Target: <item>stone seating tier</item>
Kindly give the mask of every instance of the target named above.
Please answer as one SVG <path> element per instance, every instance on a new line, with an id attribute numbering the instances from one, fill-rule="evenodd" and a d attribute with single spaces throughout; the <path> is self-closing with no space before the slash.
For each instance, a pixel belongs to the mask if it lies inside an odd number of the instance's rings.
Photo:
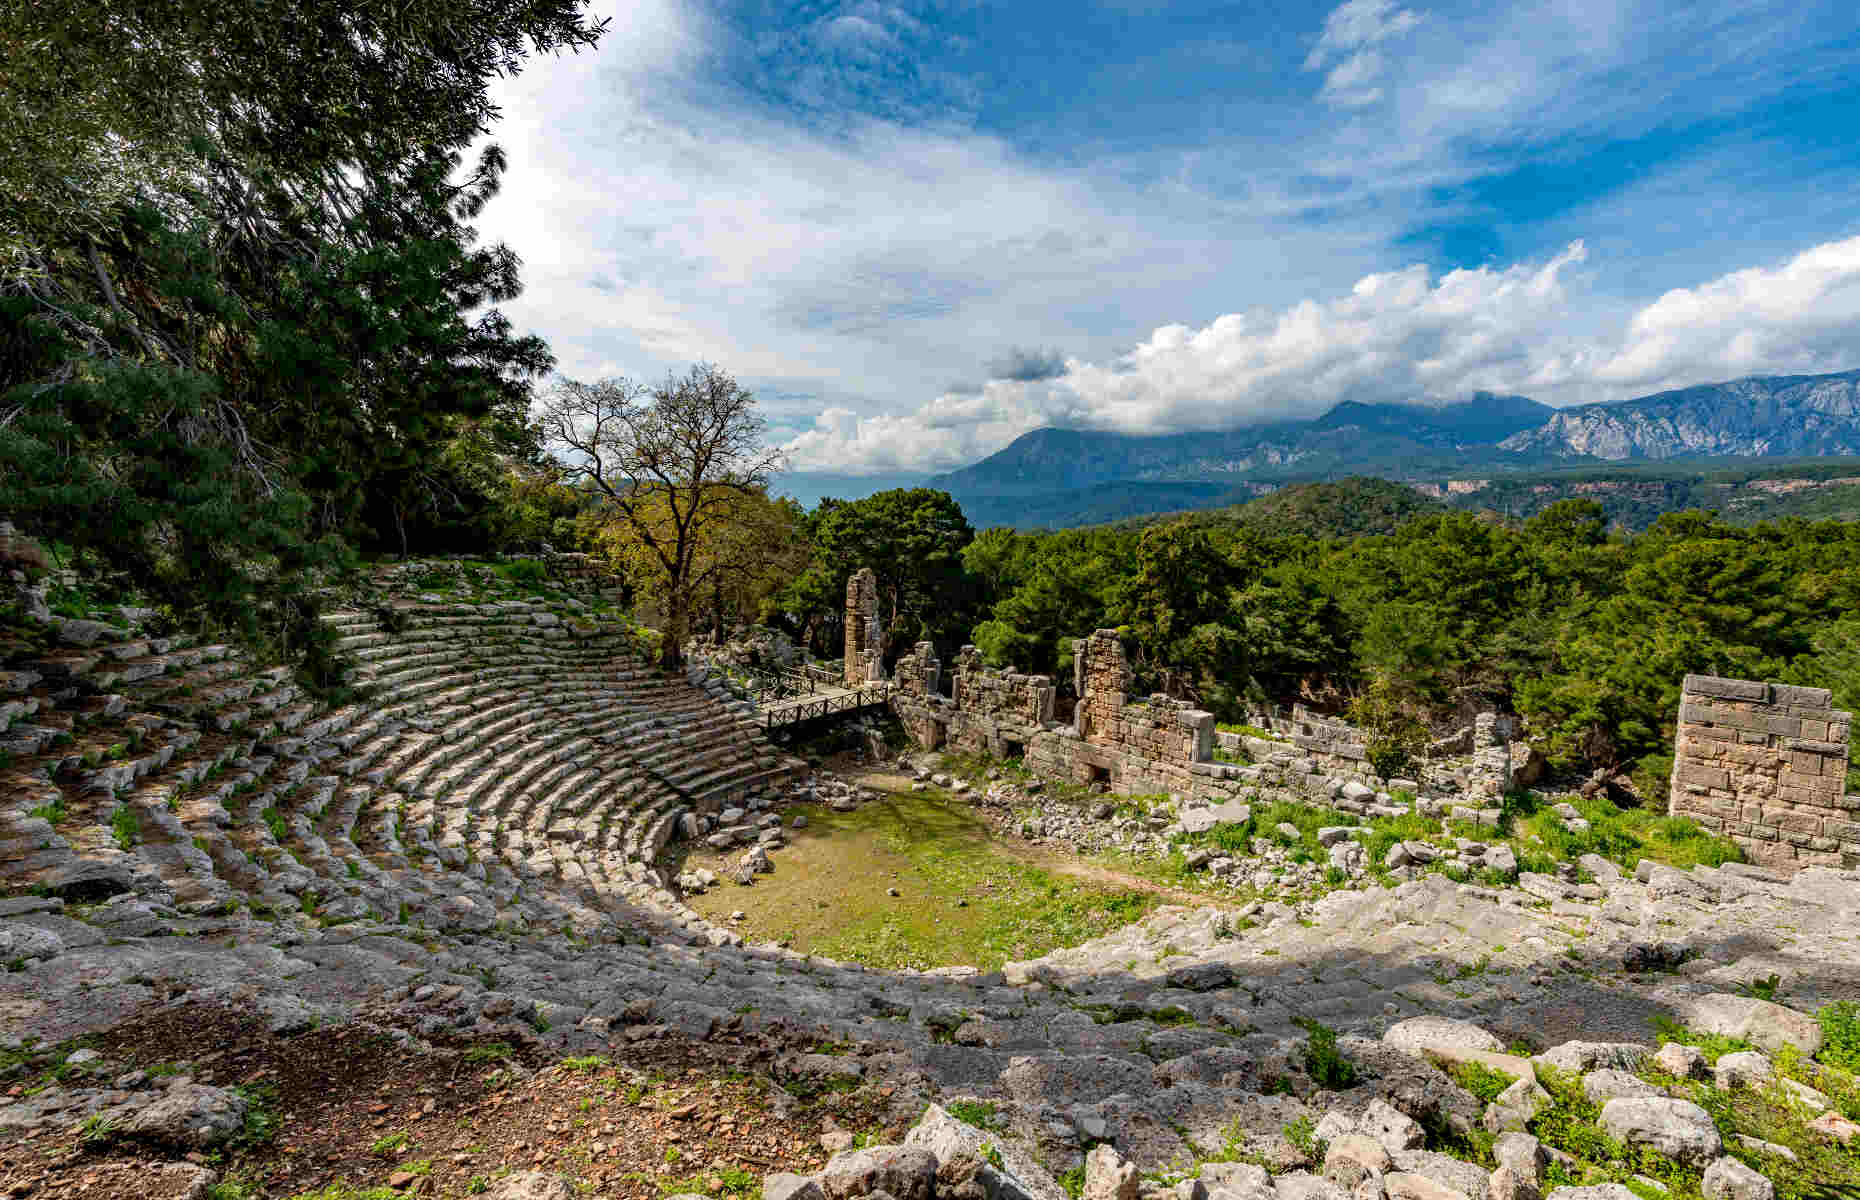
<path id="1" fill-rule="evenodd" d="M 783 784 L 801 765 L 778 754 L 740 711 L 642 662 L 625 629 L 563 618 L 539 602 L 505 601 L 492 605 L 402 605 L 387 628 L 374 612 L 342 611 L 327 616 L 366 699 L 333 709 L 305 693 L 283 668 L 257 665 L 229 645 L 143 637 L 55 653 L 0 677 L 0 736 L 8 798 L 0 812 L 0 877 L 9 888 L 78 889 L 86 879 L 128 880 L 169 893 L 184 911 L 217 911 L 237 902 L 315 911 L 336 919 L 469 909 L 512 922 L 647 901 L 673 927 L 700 925 L 651 870 L 686 811 L 710 812 Z"/>

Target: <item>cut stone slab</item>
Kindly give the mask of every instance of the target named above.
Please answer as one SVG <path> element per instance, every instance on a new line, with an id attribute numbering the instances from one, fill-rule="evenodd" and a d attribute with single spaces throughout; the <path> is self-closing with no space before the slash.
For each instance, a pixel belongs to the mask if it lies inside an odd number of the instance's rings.
<path id="1" fill-rule="evenodd" d="M 1493 1171 L 1488 1182 L 1487 1200 L 1538 1200 L 1541 1194 L 1539 1183 L 1513 1168 L 1501 1165 Z"/>
<path id="2" fill-rule="evenodd" d="M 1198 1177 L 1208 1190 L 1210 1200 L 1273 1200 L 1275 1193 L 1273 1181 L 1268 1172 L 1258 1164 L 1242 1163 L 1209 1163 L 1203 1165 Z"/>
<path id="3" fill-rule="evenodd" d="M 1355 1123 L 1356 1130 L 1373 1137 L 1392 1154 L 1398 1151 L 1421 1148 L 1425 1142 L 1425 1131 L 1419 1123 L 1384 1100 L 1379 1098 L 1372 1101 Z"/>
<path id="4" fill-rule="evenodd" d="M 1583 1077 L 1582 1083 L 1585 1097 L 1592 1103 L 1603 1104 L 1612 1099 L 1638 1097 L 1656 1097 L 1664 1094 L 1660 1089 L 1625 1071 L 1610 1069 L 1592 1071 Z"/>
<path id="5" fill-rule="evenodd" d="M 1667 1073 L 1681 1079 L 1700 1077 L 1707 1073 L 1707 1062 L 1703 1053 L 1696 1048 L 1676 1042 L 1671 1042 L 1661 1048 L 1653 1057 L 1653 1064 Z"/>
<path id="6" fill-rule="evenodd" d="M 1365 1134 L 1346 1134 L 1330 1142 L 1323 1166 L 1324 1177 L 1348 1190 L 1353 1190 L 1368 1177 L 1389 1171 L 1393 1165 L 1390 1155 L 1380 1142 Z"/>
<path id="7" fill-rule="evenodd" d="M 1569 1041 L 1533 1057 L 1532 1062 L 1550 1066 L 1561 1072 L 1580 1074 L 1600 1069 L 1634 1070 L 1649 1054 L 1647 1047 L 1636 1043 L 1624 1043 Z"/>
<path id="8" fill-rule="evenodd" d="M 1093 1148 L 1086 1158 L 1082 1200 L 1138 1200 L 1141 1181 L 1137 1167 L 1123 1158 L 1113 1146 L 1101 1145 Z"/>
<path id="9" fill-rule="evenodd" d="M 1512 1169 L 1535 1184 L 1541 1182 L 1542 1174 L 1549 1164 L 1550 1156 L 1538 1138 L 1526 1132 L 1507 1132 L 1497 1137 L 1493 1149 L 1494 1160 L 1502 1167 Z"/>
<path id="10" fill-rule="evenodd" d="M 486 1200 L 573 1200 L 575 1190 L 565 1177 L 537 1171 L 531 1171 L 508 1176 L 494 1182 L 485 1194 Z"/>
<path id="11" fill-rule="evenodd" d="M 1274 1183 L 1274 1195 L 1277 1200 L 1348 1200 L 1348 1193 L 1336 1184 L 1319 1176 L 1301 1171 L 1279 1176 Z"/>
<path id="12" fill-rule="evenodd" d="M 850 1200 L 882 1191 L 899 1200 L 932 1200 L 937 1165 L 935 1156 L 922 1147 L 880 1146 L 841 1154 L 830 1160 L 817 1177 L 827 1200 Z"/>
<path id="13" fill-rule="evenodd" d="M 171 1086 L 156 1099 L 133 1113 L 123 1122 L 122 1129 L 126 1136 L 191 1150 L 205 1150 L 227 1139 L 242 1128 L 249 1105 L 245 1098 L 233 1091 L 195 1083 Z"/>
<path id="14" fill-rule="evenodd" d="M 1405 1172 L 1395 1172 L 1385 1176 L 1383 1181 L 1385 1193 L 1389 1200 L 1484 1200 L 1483 1196 L 1471 1197 L 1461 1191 L 1423 1175 Z"/>
<path id="15" fill-rule="evenodd" d="M 1458 1194 L 1478 1200 L 1483 1197 L 1486 1187 L 1486 1173 L 1482 1168 L 1437 1152 L 1422 1150 L 1408 1150 L 1391 1155 L 1396 1172 L 1426 1178 Z"/>
<path id="16" fill-rule="evenodd" d="M 1758 1052 L 1742 1051 L 1722 1055 L 1713 1068 L 1714 1085 L 1720 1089 L 1728 1089 L 1740 1085 L 1748 1087 L 1758 1087 L 1774 1079 L 1774 1070 L 1768 1057 Z"/>

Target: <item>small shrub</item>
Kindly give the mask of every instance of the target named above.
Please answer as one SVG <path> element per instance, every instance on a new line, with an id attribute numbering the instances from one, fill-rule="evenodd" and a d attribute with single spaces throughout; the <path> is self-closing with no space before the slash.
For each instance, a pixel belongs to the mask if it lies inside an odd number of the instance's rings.
<path id="1" fill-rule="evenodd" d="M 119 849 L 126 851 L 131 850 L 141 839 L 141 826 L 139 816 L 130 804 L 119 804 L 111 817 L 111 826 L 113 837 Z"/>
<path id="2" fill-rule="evenodd" d="M 1385 778 L 1401 774 L 1426 750 L 1428 730 L 1424 724 L 1411 715 L 1399 695 L 1393 679 L 1379 674 L 1349 705 L 1349 718 L 1364 731 L 1366 756 L 1372 769 Z"/>
<path id="3" fill-rule="evenodd" d="M 276 1087 L 270 1084 L 249 1084 L 235 1087 L 234 1091 L 246 1101 L 247 1106 L 240 1130 L 230 1140 L 229 1145 L 236 1150 L 248 1150 L 268 1144 L 275 1136 L 280 1126 L 281 1120 L 278 1110 L 279 1097 Z"/>
<path id="4" fill-rule="evenodd" d="M 1325 1157 L 1328 1147 L 1325 1141 L 1316 1137 L 1315 1124 L 1308 1114 L 1284 1125 L 1282 1132 L 1288 1141 L 1309 1159 L 1315 1162 L 1321 1162 Z"/>
<path id="5" fill-rule="evenodd" d="M 268 806 L 261 811 L 261 818 L 275 841 L 282 843 L 288 839 L 289 833 L 289 828 L 287 820 L 282 812 L 275 807 Z"/>
<path id="6" fill-rule="evenodd" d="M 1780 975 L 1773 973 L 1766 978 L 1740 983 L 1735 987 L 1738 994 L 1771 1002 L 1775 1001 L 1780 982 Z"/>
<path id="7" fill-rule="evenodd" d="M 1722 1035 L 1700 1033 L 1677 1024 L 1669 1019 L 1656 1017 L 1653 1022 L 1659 1043 L 1676 1042 L 1691 1046 L 1701 1051 L 1709 1064 L 1715 1065 L 1718 1059 L 1724 1054 L 1755 1049 L 1753 1044 L 1743 1039 L 1727 1037 Z"/>
<path id="8" fill-rule="evenodd" d="M 472 1046 L 465 1051 L 463 1057 L 466 1062 L 475 1064 L 506 1061 L 514 1057 L 514 1049 L 507 1043 L 498 1041 Z"/>
<path id="9" fill-rule="evenodd" d="M 1481 1063 L 1468 1061 L 1452 1064 L 1448 1071 L 1449 1076 L 1463 1088 L 1485 1103 L 1491 1103 L 1517 1080 L 1511 1075 Z"/>
<path id="10" fill-rule="evenodd" d="M 946 1107 L 949 1114 L 958 1120 L 984 1130 L 993 1128 L 998 1116 L 998 1109 L 995 1103 L 988 1101 L 965 1101 L 953 1101 Z"/>
<path id="11" fill-rule="evenodd" d="M 117 1118 L 98 1113 L 85 1118 L 78 1131 L 79 1140 L 87 1145 L 95 1146 L 105 1144 L 113 1140 L 121 1123 Z"/>
<path id="12" fill-rule="evenodd" d="M 509 582 L 523 585 L 540 586 L 547 578 L 548 573 L 546 565 L 542 561 L 526 559 L 497 564 L 493 569 L 502 578 Z"/>
<path id="13" fill-rule="evenodd" d="M 1343 1090 L 1355 1085 L 1358 1077 L 1357 1068 L 1338 1051 L 1336 1031 L 1314 1020 L 1300 1019 L 1299 1024 L 1308 1034 L 1304 1055 L 1304 1066 L 1309 1077 L 1320 1086 L 1329 1090 Z"/>
<path id="14" fill-rule="evenodd" d="M 411 1146 L 411 1137 L 406 1131 L 397 1131 L 379 1138 L 370 1145 L 370 1153 L 380 1157 L 393 1157 Z"/>
<path id="15" fill-rule="evenodd" d="M 1817 1057 L 1822 1062 L 1852 1072 L 1860 1073 L 1860 1005 L 1852 1001 L 1838 1001 L 1823 1006 L 1817 1013 L 1817 1020 L 1823 1032 L 1824 1044 Z"/>

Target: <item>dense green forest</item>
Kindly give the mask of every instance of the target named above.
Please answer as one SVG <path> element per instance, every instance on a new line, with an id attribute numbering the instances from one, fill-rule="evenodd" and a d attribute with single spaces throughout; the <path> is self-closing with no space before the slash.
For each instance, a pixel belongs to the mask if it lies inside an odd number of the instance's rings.
<path id="1" fill-rule="evenodd" d="M 1250 700 L 1304 700 L 1339 707 L 1371 688 L 1435 727 L 1455 725 L 1483 708 L 1515 712 L 1562 769 L 1626 769 L 1660 795 L 1681 681 L 1686 673 L 1713 673 L 1832 687 L 1841 707 L 1860 705 L 1860 524 L 1791 519 L 1743 527 L 1698 510 L 1664 515 L 1639 534 L 1612 531 L 1599 502 L 1565 499 L 1519 523 L 1407 504 L 1398 485 L 1328 485 L 1266 508 L 1263 521 L 1196 513 L 1161 522 L 1028 534 L 1001 527 L 972 534 L 949 496 L 925 489 L 899 490 L 851 503 L 826 502 L 805 520 L 814 565 L 786 589 L 769 595 L 761 612 L 833 655 L 845 573 L 870 564 L 881 576 L 894 657 L 920 638 L 934 640 L 945 656 L 970 640 L 995 664 L 1053 673 L 1070 685 L 1070 639 L 1107 626 L 1121 630 L 1144 686 L 1198 699 L 1224 718 L 1241 716 Z M 1382 532 L 1338 535 L 1350 523 Z"/>

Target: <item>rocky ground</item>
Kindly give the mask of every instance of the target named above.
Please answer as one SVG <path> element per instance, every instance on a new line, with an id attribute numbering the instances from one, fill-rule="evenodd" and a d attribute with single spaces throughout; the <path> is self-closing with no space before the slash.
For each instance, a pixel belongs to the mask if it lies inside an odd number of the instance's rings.
<path id="1" fill-rule="evenodd" d="M 280 1036 L 251 1014 L 213 1005 L 184 1005 L 136 1018 L 55 1054 L 18 1056 L 0 1115 L 0 1195 L 102 1198 L 136 1195 L 158 1200 L 188 1196 L 349 1195 L 371 1187 L 402 1195 L 471 1196 L 532 1172 L 576 1180 L 604 1196 L 651 1197 L 684 1189 L 739 1196 L 755 1192 L 764 1173 L 819 1167 L 829 1146 L 852 1141 L 845 1128 L 883 1129 L 883 1106 L 806 1075 L 806 1045 L 757 1035 L 692 1040 L 672 1034 L 628 1043 L 610 1055 L 563 1058 L 532 1045 L 495 1041 L 415 1048 L 386 1029 L 344 1025 Z"/>
<path id="2" fill-rule="evenodd" d="M 1180 866 L 1223 901 L 1171 906 L 1099 938 L 992 969 L 879 970 L 746 940 L 678 905 L 555 906 L 540 876 L 513 899 L 561 919 L 467 925 L 428 905 L 421 921 L 234 903 L 185 911 L 155 885 L 102 900 L 29 894 L 0 899 L 0 1175 L 11 1195 L 371 1198 L 405 1193 L 654 1196 L 676 1192 L 814 1200 L 1036 1197 L 1203 1200 L 1224 1191 L 1255 1200 L 1525 1200 L 1571 1186 L 1632 1188 L 1639 1197 L 1810 1198 L 1816 1186 L 1860 1183 L 1848 1120 L 1860 1117 L 1860 1091 L 1847 1073 L 1860 1033 L 1809 1018 L 1860 998 L 1860 875 L 1816 868 L 1784 880 L 1753 869 L 1553 857 L 1551 844 L 1469 836 L 1432 815 L 1335 823 L 1315 811 L 1276 823 L 1196 804 L 1094 796 L 1048 800 L 1032 781 L 918 760 L 892 782 L 971 798 L 1005 828 L 1052 845 Z M 750 894 L 781 866 L 792 801 L 857 808 L 872 789 L 825 770 L 685 834 L 724 842 L 747 883 L 686 881 Z M 411 891 L 443 883 L 438 862 L 406 875 Z M 1656 1047 L 1662 1037 L 1695 1045 L 1699 1059 Z"/>
<path id="3" fill-rule="evenodd" d="M 556 1100 L 492 1100 L 489 1062 L 461 1069 L 455 1046 L 503 1042 L 534 1066 L 591 1054 L 650 1071 L 634 1054 L 660 1044 L 771 1055 L 826 1049 L 803 1069 L 829 1094 L 842 1089 L 870 1105 L 865 1134 L 914 1116 L 930 1098 L 966 1097 L 994 1106 L 1000 1136 L 1056 1180 L 1081 1165 L 1092 1146 L 1108 1141 L 1153 1183 L 1223 1150 L 1238 1128 L 1291 1195 L 1317 1194 L 1293 1166 L 1302 1121 L 1318 1127 L 1345 1096 L 1352 1102 L 1460 1086 L 1436 1066 L 1396 1064 L 1375 1047 L 1414 1016 L 1475 1021 L 1503 1048 L 1543 1052 L 1572 1039 L 1654 1045 L 1654 1019 L 1696 1022 L 1715 997 L 1759 987 L 1798 1015 L 1860 994 L 1856 879 L 1823 869 L 1781 883 L 1753 872 L 1646 866 L 1546 896 L 1426 874 L 1391 886 L 1344 886 L 1310 901 L 1259 900 L 1237 909 L 1176 906 L 1103 938 L 996 971 L 880 972 L 757 946 L 632 936 L 613 929 L 479 933 L 354 922 L 325 927 L 306 915 L 189 917 L 138 896 L 89 907 L 29 896 L 0 903 L 0 935 L 16 968 L 0 978 L 0 1014 L 15 1055 L 13 1094 L 0 1109 L 11 1186 L 25 1194 L 125 1194 L 108 1164 L 151 1137 L 129 1129 L 148 1098 L 180 1086 L 151 1068 L 170 1061 L 203 1089 L 266 1082 L 231 1051 L 248 1039 L 193 1014 L 233 1004 L 260 1043 L 310 1047 L 309 1058 L 362 1065 L 335 1084 L 296 1085 L 321 1098 L 335 1091 L 391 1106 L 309 1118 L 305 1126 L 329 1133 L 275 1133 L 256 1195 L 297 1196 L 340 1174 L 383 1186 L 468 1188 L 482 1131 L 428 1139 L 432 1174 L 420 1175 L 370 1150 L 426 1087 L 437 1113 L 472 1096 L 482 1125 L 514 1130 L 495 1169 L 542 1166 L 574 1175 L 598 1194 L 647 1195 L 664 1182 L 664 1138 L 602 1172 L 557 1153 L 575 1144 L 547 1126 L 573 1120 Z M 246 1123 L 221 1096 L 192 1095 L 163 1157 L 226 1155 Z M 1309 1020 L 1342 1030 L 1342 1052 L 1379 1084 L 1331 1093 L 1304 1062 Z M 816 1127 L 757 1121 L 753 1155 L 733 1169 L 768 1174 L 818 1150 Z M 125 1053 L 141 1020 L 171 1020 L 175 1042 L 147 1054 Z M 107 1081 L 67 1068 L 72 1039 L 96 1034 Z M 412 1071 L 410 1086 L 367 1074 L 367 1044 Z M 724 1058 L 699 1066 L 706 1085 L 753 1072 Z M 616 1125 L 604 1145 L 647 1146 L 633 1126 Z M 1394 1196 L 1420 1171 L 1377 1167 Z M 88 1139 L 84 1125 L 102 1113 L 124 1133 Z M 695 1190 L 722 1195 L 742 1176 L 717 1176 Z M 1326 1161 L 1305 1148 L 1304 1171 L 1321 1180 Z M 195 1061 L 218 1052 L 230 1062 L 197 1074 Z M 285 1152 L 302 1141 L 318 1158 Z"/>

